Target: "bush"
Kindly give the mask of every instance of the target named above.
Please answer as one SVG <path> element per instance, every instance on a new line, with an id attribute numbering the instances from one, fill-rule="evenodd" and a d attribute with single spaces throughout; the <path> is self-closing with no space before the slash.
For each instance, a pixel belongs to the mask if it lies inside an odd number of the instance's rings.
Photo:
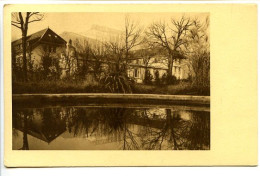
<path id="1" fill-rule="evenodd" d="M 152 84 L 153 77 L 149 70 L 146 70 L 145 73 L 144 83 L 147 84 Z"/>
<path id="2" fill-rule="evenodd" d="M 166 78 L 166 82 L 165 80 L 166 84 L 171 85 L 178 83 L 177 82 L 177 78 L 173 75 L 167 75 Z"/>
<path id="3" fill-rule="evenodd" d="M 108 75 L 103 77 L 100 81 L 105 89 L 112 93 L 132 93 L 132 85 L 133 81 L 122 73 L 120 72 L 116 72 L 118 73 L 111 73 Z"/>
<path id="4" fill-rule="evenodd" d="M 166 73 L 164 73 L 161 78 L 161 84 L 165 85 L 166 83 L 167 85 L 167 77 Z"/>
<path id="5" fill-rule="evenodd" d="M 160 85 L 161 79 L 160 81 L 159 72 L 157 69 L 155 72 L 155 83 L 156 85 Z"/>

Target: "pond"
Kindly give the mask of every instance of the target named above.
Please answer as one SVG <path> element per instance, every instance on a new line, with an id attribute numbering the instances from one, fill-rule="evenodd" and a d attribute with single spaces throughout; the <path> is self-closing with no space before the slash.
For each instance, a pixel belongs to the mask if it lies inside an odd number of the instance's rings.
<path id="1" fill-rule="evenodd" d="M 147 107 L 137 106 L 99 106 L 66 106 L 32 107 L 28 108 L 24 107 L 14 107 L 13 112 L 13 117 L 12 146 L 13 150 L 210 150 L 210 113 L 209 108 L 177 107 L 173 106 L 151 106 Z"/>

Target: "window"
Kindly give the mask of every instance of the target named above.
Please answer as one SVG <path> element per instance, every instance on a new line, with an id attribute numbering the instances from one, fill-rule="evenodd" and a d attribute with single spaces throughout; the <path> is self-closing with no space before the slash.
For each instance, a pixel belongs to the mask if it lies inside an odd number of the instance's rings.
<path id="1" fill-rule="evenodd" d="M 18 49 L 22 49 L 22 44 L 19 44 L 18 47 Z"/>
<path id="2" fill-rule="evenodd" d="M 176 68 L 177 67 L 173 66 L 173 74 L 176 73 Z"/>
<path id="3" fill-rule="evenodd" d="M 138 69 L 134 69 L 134 77 L 138 77 Z"/>

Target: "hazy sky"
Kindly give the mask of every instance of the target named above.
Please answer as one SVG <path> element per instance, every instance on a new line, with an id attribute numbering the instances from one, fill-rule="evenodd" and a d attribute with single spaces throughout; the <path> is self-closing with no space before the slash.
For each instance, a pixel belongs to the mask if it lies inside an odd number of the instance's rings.
<path id="1" fill-rule="evenodd" d="M 138 21 L 141 26 L 145 27 L 154 22 L 160 20 L 169 21 L 171 17 L 179 19 L 183 14 L 187 17 L 202 19 L 204 19 L 210 14 L 206 13 L 86 13 L 87 12 L 81 13 L 45 13 L 44 20 L 39 22 L 31 23 L 30 22 L 28 34 L 33 33 L 45 28 L 49 27 L 58 34 L 59 34 L 65 31 L 73 32 L 78 33 L 84 32 L 91 28 L 92 25 L 96 25 L 105 26 L 110 28 L 122 30 L 124 26 L 125 15 L 128 14 L 133 21 Z M 12 26 L 12 39 L 16 39 L 21 38 L 21 34 L 20 29 L 16 28 L 17 27 Z"/>

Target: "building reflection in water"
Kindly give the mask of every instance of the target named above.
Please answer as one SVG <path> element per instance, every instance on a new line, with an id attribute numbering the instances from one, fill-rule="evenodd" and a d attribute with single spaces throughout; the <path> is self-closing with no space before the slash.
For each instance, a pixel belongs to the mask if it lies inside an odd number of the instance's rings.
<path id="1" fill-rule="evenodd" d="M 87 139 L 89 143 L 82 148 L 88 150 L 91 143 L 92 149 L 137 150 L 206 150 L 210 149 L 210 111 L 204 111 L 178 110 L 171 108 L 119 108 L 97 107 L 60 107 L 56 108 L 47 108 L 13 109 L 13 143 L 17 143 L 20 139 L 19 147 L 17 144 L 13 149 L 29 150 L 31 146 L 34 149 L 46 149 L 32 142 L 35 138 L 46 143 L 54 149 L 76 149 L 78 145 L 84 144 L 83 141 Z M 66 141 L 74 142 L 72 146 L 66 148 Z M 52 146 L 54 139 L 59 139 L 57 141 L 58 145 Z M 30 141 L 28 137 L 30 135 Z"/>

